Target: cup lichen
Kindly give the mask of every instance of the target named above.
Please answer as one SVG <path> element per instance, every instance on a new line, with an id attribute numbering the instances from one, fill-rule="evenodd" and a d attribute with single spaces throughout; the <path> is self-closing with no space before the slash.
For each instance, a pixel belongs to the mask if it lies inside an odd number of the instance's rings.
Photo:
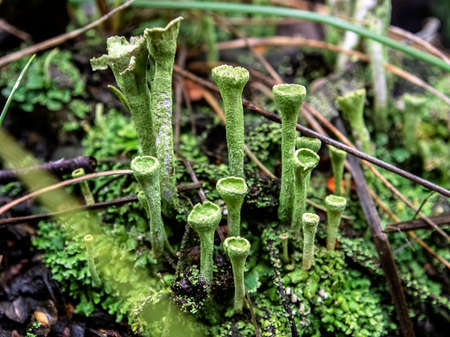
<path id="1" fill-rule="evenodd" d="M 216 188 L 220 196 L 225 202 L 227 206 L 228 214 L 227 221 L 228 227 L 228 231 L 229 235 L 234 236 L 240 236 L 241 214 L 241 210 L 244 198 L 248 191 L 247 185 L 244 179 L 239 177 L 226 177 L 219 180 L 216 185 Z"/>
<path id="2" fill-rule="evenodd" d="M 198 233 L 200 240 L 200 273 L 207 283 L 210 285 L 213 277 L 213 259 L 214 237 L 215 228 L 219 225 L 222 215 L 221 210 L 219 206 L 209 201 L 204 201 L 206 202 L 196 204 L 188 216 L 187 221 L 190 227 L 194 229 Z"/>
<path id="3" fill-rule="evenodd" d="M 234 301 L 234 313 L 241 313 L 242 311 L 245 298 L 245 286 L 244 282 L 245 266 L 246 259 L 249 254 L 251 246 L 249 241 L 247 239 L 240 237 L 228 237 L 224 242 L 224 247 L 227 254 L 230 259 L 232 265 L 234 284 L 235 288 Z"/>
<path id="4" fill-rule="evenodd" d="M 294 186 L 295 176 L 293 162 L 292 158 L 295 150 L 296 134 L 296 126 L 298 119 L 299 111 L 306 94 L 306 87 L 296 84 L 282 84 L 274 86 L 272 90 L 275 103 L 280 112 L 282 123 L 281 156 L 282 163 L 281 184 L 280 196 L 279 201 L 278 216 L 281 222 L 286 225 L 292 222 L 292 215 L 295 195 Z"/>
<path id="5" fill-rule="evenodd" d="M 340 196 L 334 195 L 329 195 L 325 198 L 325 202 L 327 213 L 327 250 L 334 250 L 336 245 L 337 235 L 343 212 L 345 209 L 347 202 L 345 198 Z"/>
<path id="6" fill-rule="evenodd" d="M 95 202 L 92 192 L 87 181 L 85 180 L 80 183 L 80 185 L 81 191 L 87 205 L 93 205 Z M 74 178 L 81 177 L 85 175 L 85 171 L 84 168 L 77 168 L 79 169 L 75 169 L 72 173 L 72 177 Z"/>
<path id="7" fill-rule="evenodd" d="M 314 244 L 316 231 L 319 223 L 320 218 L 317 214 L 311 213 L 304 213 L 302 217 L 303 231 L 303 247 L 302 266 L 304 270 L 309 270 L 313 264 L 314 258 Z"/>
<path id="8" fill-rule="evenodd" d="M 357 148 L 368 154 L 372 155 L 372 145 L 370 139 L 369 133 L 366 127 L 363 114 L 366 95 L 365 89 L 359 89 L 346 94 L 347 95 L 337 97 L 336 102 L 339 108 L 343 113 L 345 118 L 349 123 L 351 127 L 353 137 L 356 143 Z"/>
<path id="9" fill-rule="evenodd" d="M 416 95 L 409 94 L 405 94 L 403 97 L 404 106 L 403 121 L 403 126 L 402 130 L 405 147 L 413 154 L 418 153 L 418 142 L 419 138 L 417 132 L 420 120 L 426 115 L 427 103 L 425 97 Z"/>
<path id="10" fill-rule="evenodd" d="M 297 149 L 304 148 L 310 149 L 316 153 L 318 153 L 321 147 L 322 142 L 317 138 L 308 137 L 304 136 L 298 136 L 296 142 L 296 147 Z"/>
<path id="11" fill-rule="evenodd" d="M 150 156 L 136 156 L 131 163 L 131 168 L 136 179 L 145 195 L 147 206 L 146 212 L 149 212 L 150 228 L 150 240 L 154 257 L 159 257 L 163 252 L 166 236 L 161 214 L 161 200 L 159 176 L 159 162 L 157 158 Z"/>
<path id="12" fill-rule="evenodd" d="M 279 235 L 279 239 L 281 240 L 282 246 L 282 253 L 281 257 L 283 262 L 286 263 L 290 262 L 289 261 L 288 247 L 289 241 L 289 233 L 287 232 L 285 232 Z"/>
<path id="13" fill-rule="evenodd" d="M 162 200 L 162 206 L 164 214 L 170 214 L 178 208 L 178 195 L 176 187 L 175 162 L 173 140 L 172 111 L 172 76 L 177 44 L 177 40 L 180 24 L 183 19 L 181 16 L 169 22 L 165 28 L 158 28 L 146 29 L 144 33 L 151 64 L 150 70 L 151 74 L 151 111 L 153 115 L 153 127 L 155 134 L 155 146 L 156 156 L 160 163 L 160 185 Z"/>
<path id="14" fill-rule="evenodd" d="M 226 137 L 228 149 L 228 156 L 230 175 L 238 177 L 245 178 L 244 171 L 244 119 L 242 101 L 242 95 L 243 89 L 249 79 L 249 73 L 247 69 L 240 67 L 235 67 L 227 65 L 221 65 L 213 69 L 211 75 L 218 87 L 223 101 L 226 124 Z"/>
<path id="15" fill-rule="evenodd" d="M 86 234 L 83 239 L 85 246 L 87 259 L 88 269 L 92 279 L 93 285 L 98 287 L 101 285 L 101 281 L 99 276 L 95 265 L 94 254 L 93 250 L 94 248 L 94 239 L 93 235 L 89 234 Z"/>
<path id="16" fill-rule="evenodd" d="M 346 157 L 347 153 L 345 151 L 341 150 L 329 145 L 328 147 L 331 161 L 334 180 L 335 190 L 335 194 L 339 196 L 343 194 L 342 191 L 342 185 L 344 169 L 344 164 Z"/>
<path id="17" fill-rule="evenodd" d="M 309 149 L 298 149 L 293 155 L 293 162 L 295 170 L 295 200 L 292 217 L 291 227 L 298 235 L 302 225 L 302 217 L 306 207 L 307 192 L 311 171 L 316 167 L 319 162 L 320 158 L 316 153 Z"/>

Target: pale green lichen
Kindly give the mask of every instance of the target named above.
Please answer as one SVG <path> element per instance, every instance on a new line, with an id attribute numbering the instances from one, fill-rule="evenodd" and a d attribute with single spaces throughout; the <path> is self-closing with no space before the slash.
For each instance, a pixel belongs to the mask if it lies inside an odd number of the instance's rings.
<path id="1" fill-rule="evenodd" d="M 293 157 L 295 149 L 296 135 L 296 125 L 298 120 L 299 110 L 306 95 L 306 87 L 295 84 L 281 84 L 273 87 L 274 100 L 280 112 L 282 121 L 282 134 L 281 155 L 282 163 L 281 188 L 279 201 L 278 216 L 281 222 L 286 225 L 292 222 L 292 217 L 295 191 L 294 190 L 294 182 L 295 178 L 293 162 Z"/>
<path id="2" fill-rule="evenodd" d="M 87 205 L 93 205 L 95 202 L 92 192 L 87 181 L 85 180 L 81 182 L 80 183 L 80 187 L 84 198 Z M 81 177 L 85 175 L 85 171 L 84 168 L 78 168 L 72 172 L 72 177 L 74 178 Z"/>
<path id="3" fill-rule="evenodd" d="M 108 54 L 100 57 L 91 59 L 91 63 L 93 70 L 104 70 L 110 67 L 113 73 L 119 89 L 114 90 L 125 106 L 129 109 L 136 128 L 143 155 L 155 155 L 155 139 L 151 108 L 150 107 L 151 96 L 147 81 L 148 54 L 144 37 L 132 37 L 128 42 L 124 37 L 114 36 L 107 39 L 107 50 Z"/>
<path id="4" fill-rule="evenodd" d="M 417 153 L 418 149 L 418 126 L 421 119 L 426 116 L 427 104 L 425 97 L 416 95 L 406 94 L 403 97 L 404 104 L 403 123 L 402 134 L 403 132 L 403 140 L 406 148 L 413 154 Z"/>
<path id="5" fill-rule="evenodd" d="M 325 202 L 327 213 L 327 248 L 330 250 L 335 250 L 337 235 L 343 212 L 345 209 L 347 202 L 345 198 L 335 195 L 330 195 L 325 198 Z"/>
<path id="6" fill-rule="evenodd" d="M 149 156 L 138 156 L 131 161 L 131 168 L 135 177 L 146 196 L 147 207 L 146 211 L 150 214 L 150 240 L 154 257 L 159 257 L 162 253 L 164 248 L 166 236 L 161 214 L 161 200 L 159 176 L 159 162 L 155 157 Z"/>
<path id="7" fill-rule="evenodd" d="M 227 219 L 228 229 L 228 233 L 232 236 L 240 236 L 241 214 L 241 210 L 244 198 L 248 191 L 247 185 L 244 179 L 239 177 L 226 177 L 219 180 L 216 185 L 216 188 L 220 196 L 225 202 L 227 206 L 228 214 Z"/>
<path id="8" fill-rule="evenodd" d="M 311 171 L 318 165 L 320 158 L 316 153 L 308 149 L 298 149 L 293 155 L 293 165 L 295 169 L 295 199 L 292 217 L 291 227 L 298 235 L 302 224 L 302 217 L 306 207 L 307 189 L 309 183 L 308 179 L 310 178 Z"/>
<path id="9" fill-rule="evenodd" d="M 339 196 L 343 194 L 342 191 L 342 184 L 344 168 L 344 164 L 346 157 L 346 152 L 329 145 L 328 147 L 331 161 L 334 180 L 335 190 L 335 194 Z"/>
<path id="10" fill-rule="evenodd" d="M 160 163 L 160 178 L 162 202 L 162 206 L 164 214 L 170 214 L 178 208 L 178 196 L 176 186 L 176 178 L 174 173 L 175 165 L 173 142 L 172 111 L 172 79 L 173 67 L 176 50 L 178 33 L 180 24 L 182 17 L 178 17 L 170 22 L 165 28 L 160 28 L 146 29 L 144 33 L 151 64 L 151 80 L 150 84 L 151 88 L 151 109 L 153 116 L 153 126 L 155 134 L 155 146 L 156 156 Z"/>
<path id="11" fill-rule="evenodd" d="M 228 157 L 230 173 L 233 176 L 245 178 L 244 171 L 244 121 L 242 101 L 242 95 L 243 89 L 249 79 L 249 73 L 245 68 L 239 67 L 234 67 L 227 65 L 221 65 L 213 69 L 211 74 L 219 89 L 223 102 L 226 121 L 226 137 L 228 149 Z"/>
<path id="12" fill-rule="evenodd" d="M 296 149 L 305 148 L 309 149 L 315 152 L 316 153 L 318 153 L 321 147 L 322 142 L 317 138 L 313 138 L 304 136 L 299 136 L 301 137 L 297 137 L 296 144 Z"/>
<path id="13" fill-rule="evenodd" d="M 209 201 L 202 203 L 196 204 L 188 216 L 187 221 L 189 225 L 197 232 L 200 238 L 200 273 L 207 283 L 210 284 L 213 278 L 213 259 L 214 237 L 214 233 L 216 228 L 220 222 L 222 214 L 219 206 Z"/>
<path id="14" fill-rule="evenodd" d="M 93 251 L 94 247 L 94 237 L 90 234 L 88 234 L 84 236 L 83 240 L 85 244 L 87 259 L 88 269 L 90 273 L 93 283 L 93 285 L 99 287 L 101 284 L 100 278 L 97 271 L 95 264 L 94 256 Z"/>
<path id="15" fill-rule="evenodd" d="M 369 133 L 366 127 L 363 114 L 366 95 L 365 89 L 359 89 L 349 93 L 346 95 L 337 97 L 336 102 L 339 108 L 343 113 L 345 118 L 349 123 L 351 127 L 353 137 L 356 143 L 357 148 L 368 154 L 372 154 L 372 145 L 370 139 Z"/>
<path id="16" fill-rule="evenodd" d="M 311 213 L 304 213 L 302 217 L 303 229 L 303 234 L 304 238 L 303 243 L 303 247 L 302 266 L 304 270 L 309 270 L 314 262 L 314 244 L 315 236 L 318 224 L 320 219 L 318 215 Z"/>
<path id="17" fill-rule="evenodd" d="M 249 254 L 251 246 L 249 241 L 247 239 L 240 237 L 228 237 L 224 242 L 224 247 L 227 254 L 230 259 L 232 265 L 234 284 L 235 288 L 234 301 L 234 313 L 241 313 L 242 311 L 245 298 L 245 286 L 244 282 L 245 266 L 246 259 Z"/>
<path id="18" fill-rule="evenodd" d="M 281 240 L 282 246 L 282 253 L 281 258 L 284 263 L 288 263 L 289 261 L 288 247 L 289 241 L 288 243 L 289 238 L 289 234 L 290 233 L 286 232 L 279 235 L 279 239 Z"/>

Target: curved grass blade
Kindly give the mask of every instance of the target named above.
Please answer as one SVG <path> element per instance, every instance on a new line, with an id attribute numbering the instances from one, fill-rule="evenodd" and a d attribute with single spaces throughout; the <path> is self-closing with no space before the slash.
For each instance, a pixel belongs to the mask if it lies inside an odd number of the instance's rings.
<path id="1" fill-rule="evenodd" d="M 36 55 L 37 54 L 33 54 L 30 58 L 25 66 L 22 70 L 14 85 L 10 94 L 9 95 L 0 115 L 0 126 L 1 126 L 4 119 L 11 103 L 13 97 L 21 82 L 23 77 L 27 71 L 30 66 Z"/>

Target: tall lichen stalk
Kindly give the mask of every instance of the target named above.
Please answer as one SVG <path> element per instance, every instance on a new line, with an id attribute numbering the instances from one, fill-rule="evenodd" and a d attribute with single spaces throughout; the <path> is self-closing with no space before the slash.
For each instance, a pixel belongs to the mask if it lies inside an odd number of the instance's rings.
<path id="1" fill-rule="evenodd" d="M 336 100 L 336 104 L 343 113 L 345 118 L 349 123 L 351 127 L 353 137 L 356 143 L 357 148 L 368 154 L 372 154 L 372 146 L 369 133 L 366 127 L 363 114 L 366 95 L 365 89 L 359 89 L 349 93 L 344 96 L 339 96 Z"/>
<path id="2" fill-rule="evenodd" d="M 346 157 L 346 152 L 329 145 L 328 147 L 331 161 L 334 180 L 335 190 L 335 194 L 339 196 L 343 194 L 342 191 L 342 184 L 344 168 L 344 164 Z"/>
<path id="3" fill-rule="evenodd" d="M 226 137 L 228 149 L 228 156 L 230 175 L 238 177 L 245 178 L 244 171 L 244 121 L 242 99 L 242 93 L 245 86 L 249 79 L 249 73 L 245 68 L 239 67 L 234 67 L 227 65 L 223 65 L 214 68 L 212 71 L 212 77 L 219 89 L 223 102 L 226 121 Z"/>
<path id="4" fill-rule="evenodd" d="M 292 218 L 295 194 L 294 185 L 295 177 L 293 159 L 295 149 L 295 145 L 297 137 L 296 130 L 296 125 L 298 120 L 299 110 L 306 95 L 306 88 L 300 85 L 294 84 L 281 84 L 273 87 L 274 100 L 280 112 L 282 121 L 282 131 L 281 154 L 282 163 L 281 188 L 279 201 L 278 216 L 280 220 L 283 224 L 288 225 L 292 222 Z"/>
<path id="5" fill-rule="evenodd" d="M 403 126 L 402 131 L 403 135 L 403 139 L 405 146 L 411 154 L 416 154 L 418 151 L 418 128 L 420 121 L 420 119 L 426 116 L 427 104 L 425 97 L 416 95 L 406 94 L 403 97 L 404 106 L 403 121 Z"/>
<path id="6" fill-rule="evenodd" d="M 174 61 L 176 52 L 177 40 L 180 23 L 183 18 L 179 17 L 170 22 L 164 29 L 160 28 L 146 29 L 144 32 L 144 37 L 146 41 L 151 63 L 151 109 L 153 116 L 153 125 L 156 135 L 155 143 L 156 155 L 160 163 L 160 179 L 163 210 L 166 214 L 172 212 L 178 207 L 178 198 L 176 186 L 176 180 L 174 172 L 175 168 L 175 162 L 173 140 L 172 111 L 172 77 Z"/>
<path id="7" fill-rule="evenodd" d="M 302 225 L 302 217 L 305 212 L 307 195 L 311 170 L 316 167 L 320 159 L 318 155 L 311 150 L 303 148 L 296 151 L 293 155 L 293 162 L 295 169 L 295 200 L 292 218 L 291 228 L 298 236 Z"/>
<path id="8" fill-rule="evenodd" d="M 314 246 L 315 236 L 319 222 L 319 216 L 315 214 L 311 213 L 304 213 L 302 217 L 303 229 L 303 249 L 302 266 L 304 270 L 308 270 L 311 268 L 314 261 Z"/>
<path id="9" fill-rule="evenodd" d="M 330 250 L 334 250 L 336 245 L 337 235 L 343 212 L 344 212 L 347 203 L 345 198 L 335 195 L 330 195 L 325 198 L 325 202 L 327 213 L 327 248 Z"/>

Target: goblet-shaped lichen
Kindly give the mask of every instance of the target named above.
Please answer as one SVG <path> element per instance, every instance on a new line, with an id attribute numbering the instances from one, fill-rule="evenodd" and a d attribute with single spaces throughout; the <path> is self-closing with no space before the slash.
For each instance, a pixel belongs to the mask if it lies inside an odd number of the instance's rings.
<path id="1" fill-rule="evenodd" d="M 291 228 L 298 234 L 301 228 L 303 212 L 305 212 L 307 195 L 307 189 L 309 185 L 309 181 L 311 172 L 317 165 L 320 159 L 316 153 L 308 149 L 298 149 L 293 155 L 293 165 L 295 169 L 295 201 L 293 209 Z"/>
<path id="2" fill-rule="evenodd" d="M 309 270 L 313 264 L 314 258 L 314 244 L 316 231 L 320 220 L 318 215 L 311 213 L 304 213 L 302 217 L 303 229 L 303 235 L 304 239 L 303 243 L 303 247 L 302 266 L 304 270 Z"/>
<path id="3" fill-rule="evenodd" d="M 403 97 L 404 104 L 403 123 L 403 140 L 406 148 L 413 154 L 417 153 L 418 149 L 418 136 L 417 131 L 420 119 L 426 116 L 426 101 L 425 97 L 416 95 L 406 94 Z"/>
<path id="4" fill-rule="evenodd" d="M 247 185 L 244 179 L 239 177 L 227 177 L 219 180 L 216 185 L 216 188 L 220 196 L 225 202 L 227 206 L 228 214 L 227 222 L 228 226 L 228 233 L 232 236 L 240 236 L 241 213 L 241 209 L 243 202 L 244 198 L 248 191 Z"/>
<path id="5" fill-rule="evenodd" d="M 242 95 L 243 89 L 249 78 L 249 73 L 245 68 L 239 67 L 234 67 L 227 65 L 222 65 L 212 69 L 212 77 L 219 89 L 223 102 L 226 121 L 226 137 L 228 149 L 228 156 L 230 175 L 245 178 L 244 173 L 244 121 L 242 101 Z"/>
<path id="6" fill-rule="evenodd" d="M 344 168 L 344 164 L 346 157 L 346 152 L 329 145 L 328 147 L 331 161 L 334 180 L 335 188 L 335 195 L 342 195 L 342 184 Z"/>
<path id="7" fill-rule="evenodd" d="M 131 161 L 131 168 L 133 173 L 141 188 L 145 194 L 147 205 L 148 206 L 146 210 L 150 215 L 150 243 L 151 241 L 153 255 L 157 257 L 161 255 L 163 251 L 166 236 L 161 214 L 161 199 L 159 177 L 159 162 L 156 157 L 148 156 L 138 156 Z"/>
<path id="8" fill-rule="evenodd" d="M 322 142 L 317 138 L 306 137 L 304 136 L 299 136 L 301 137 L 297 137 L 296 144 L 296 149 L 305 148 L 309 149 L 315 152 L 316 153 L 318 153 L 321 147 Z"/>
<path id="9" fill-rule="evenodd" d="M 173 67 L 176 50 L 179 27 L 182 17 L 178 17 L 170 22 L 165 28 L 161 28 L 145 29 L 144 36 L 146 41 L 151 63 L 150 71 L 151 75 L 151 109 L 153 116 L 153 126 L 156 138 L 155 141 L 156 155 L 160 163 L 160 180 L 163 212 L 166 214 L 172 213 L 178 207 L 178 198 L 176 186 L 176 178 L 174 173 L 175 163 L 173 144 L 172 109 L 172 79 Z"/>
<path id="10" fill-rule="evenodd" d="M 86 252 L 88 267 L 93 283 L 93 285 L 97 287 L 101 285 L 100 277 L 99 276 L 95 265 L 94 254 L 93 249 L 94 251 L 94 237 L 90 234 L 88 234 L 84 236 L 83 240 L 85 244 Z"/>
<path id="11" fill-rule="evenodd" d="M 104 70 L 110 67 L 120 90 L 116 89 L 114 91 L 129 110 L 133 119 L 142 150 L 143 155 L 155 155 L 155 137 L 150 103 L 151 99 L 147 76 L 148 56 L 144 37 L 132 37 L 129 42 L 124 37 L 114 36 L 107 39 L 107 50 L 108 54 L 100 57 L 91 59 L 91 63 L 93 70 Z"/>
<path id="12" fill-rule="evenodd" d="M 95 203 L 95 201 L 91 190 L 87 181 L 85 180 L 80 183 L 80 185 L 81 191 L 87 205 L 91 205 Z M 77 178 L 77 177 L 81 177 L 85 175 L 85 171 L 84 168 L 78 168 L 72 172 L 72 177 Z"/>
<path id="13" fill-rule="evenodd" d="M 325 198 L 325 202 L 327 213 L 327 248 L 330 250 L 334 250 L 335 248 L 338 230 L 341 220 L 343 212 L 345 209 L 347 201 L 344 197 L 334 195 L 330 195 Z"/>
<path id="14" fill-rule="evenodd" d="M 242 312 L 245 296 L 245 286 L 244 281 L 245 265 L 246 259 L 249 254 L 251 246 L 248 240 L 244 238 L 240 237 L 228 237 L 224 242 L 225 250 L 230 259 L 232 266 L 235 290 L 234 299 L 234 313 L 240 313 Z"/>
<path id="15" fill-rule="evenodd" d="M 340 109 L 351 126 L 352 134 L 358 148 L 368 154 L 372 154 L 372 147 L 369 134 L 365 124 L 363 115 L 366 93 L 365 89 L 360 89 L 351 92 L 344 96 L 337 97 L 336 102 Z"/>
<path id="16" fill-rule="evenodd" d="M 290 233 L 286 232 L 279 235 L 279 239 L 281 240 L 282 246 L 282 255 L 281 255 L 283 262 L 288 263 L 289 261 L 288 246 L 289 242 L 289 234 Z"/>
<path id="17" fill-rule="evenodd" d="M 292 213 L 295 195 L 294 186 L 295 176 L 293 162 L 293 155 L 295 150 L 296 134 L 296 126 L 301 105 L 306 94 L 306 90 L 303 86 L 295 84 L 281 84 L 273 87 L 274 100 L 280 112 L 282 121 L 282 131 L 281 154 L 282 165 L 281 182 L 281 188 L 279 200 L 278 217 L 283 224 L 289 224 L 292 220 Z"/>
<path id="18" fill-rule="evenodd" d="M 214 236 L 215 229 L 219 225 L 221 218 L 221 210 L 219 206 L 209 201 L 202 203 L 196 204 L 188 216 L 188 223 L 198 234 L 200 238 L 200 273 L 207 283 L 211 283 L 213 274 L 213 258 Z"/>

